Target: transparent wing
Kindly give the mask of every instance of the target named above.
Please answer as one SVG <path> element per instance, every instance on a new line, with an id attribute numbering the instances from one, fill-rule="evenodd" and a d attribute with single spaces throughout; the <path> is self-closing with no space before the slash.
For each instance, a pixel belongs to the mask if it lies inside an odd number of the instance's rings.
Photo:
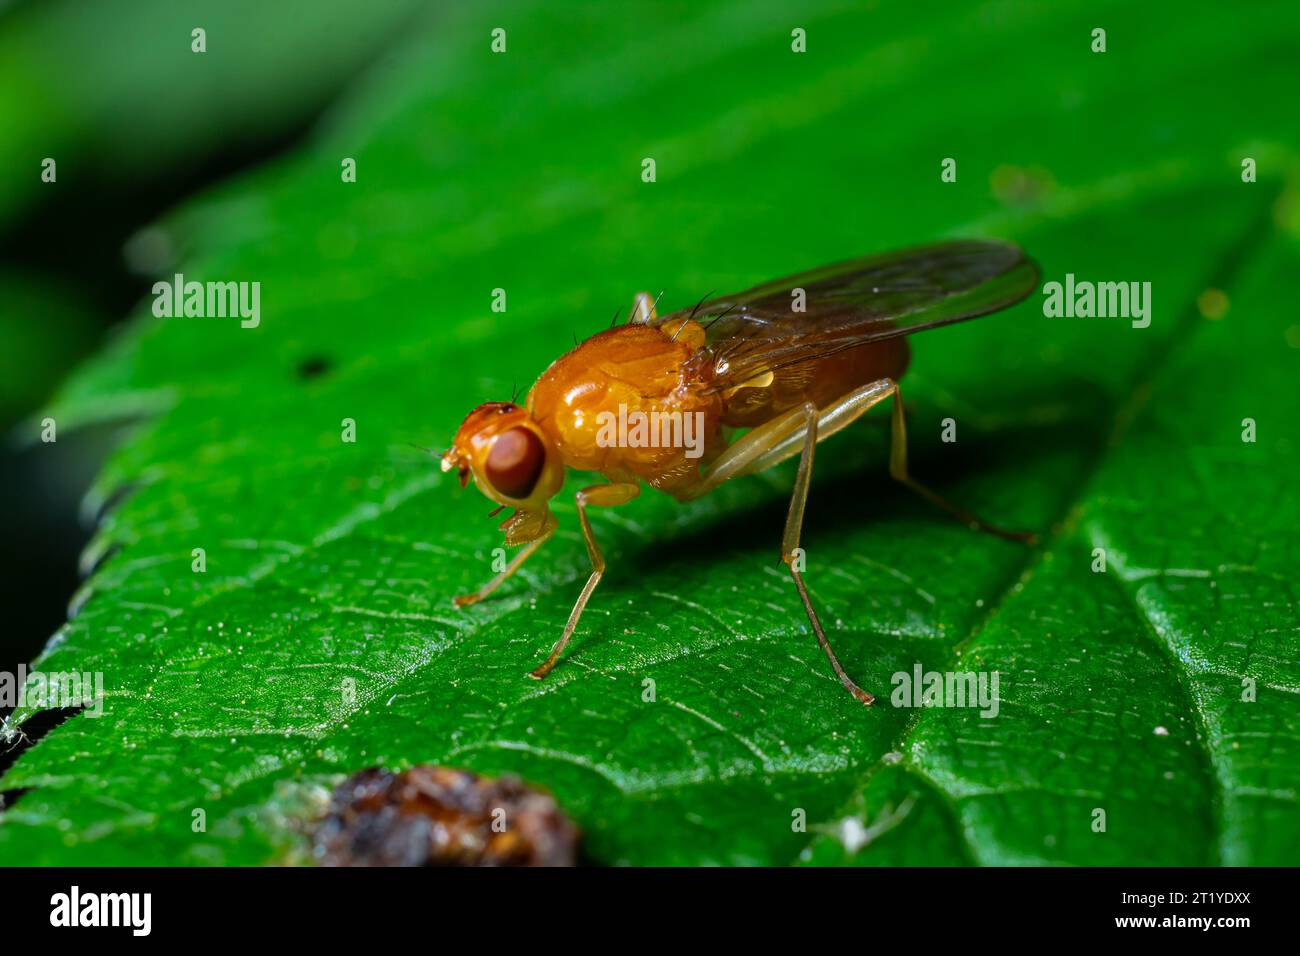
<path id="1" fill-rule="evenodd" d="M 724 390 L 771 371 L 872 342 L 985 315 L 1020 301 L 1037 287 L 1038 269 L 1016 244 L 996 241 L 964 240 L 929 245 L 865 257 L 809 271 L 658 318 L 660 324 L 692 317 L 707 328 L 706 346 L 693 361 L 712 364 L 712 390 Z M 796 290 L 803 290 L 803 311 L 797 311 Z"/>

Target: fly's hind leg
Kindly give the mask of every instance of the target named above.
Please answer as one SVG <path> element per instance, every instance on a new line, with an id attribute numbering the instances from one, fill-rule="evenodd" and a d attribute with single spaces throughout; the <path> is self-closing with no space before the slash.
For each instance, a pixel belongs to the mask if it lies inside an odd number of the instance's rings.
<path id="1" fill-rule="evenodd" d="M 1007 531 L 987 523 L 952 504 L 910 478 L 907 467 L 905 419 L 902 402 L 897 383 L 887 378 L 861 386 L 820 411 L 810 404 L 790 410 L 749 432 L 723 452 L 700 483 L 682 498 L 694 498 L 708 493 L 729 479 L 760 472 L 800 453 L 801 458 L 783 537 L 782 560 L 790 570 L 815 635 L 840 680 L 855 698 L 869 705 L 875 699 L 847 676 L 830 646 L 793 557 L 798 547 L 816 443 L 852 423 L 876 404 L 892 396 L 894 400 L 890 461 L 891 476 L 974 528 L 1016 540 L 1034 541 L 1032 533 Z"/>
<path id="2" fill-rule="evenodd" d="M 892 477 L 973 529 L 981 531 L 1009 540 L 1020 541 L 1031 545 L 1037 542 L 1037 535 L 1032 532 L 1008 530 L 992 524 L 953 504 L 913 479 L 909 473 L 907 461 L 907 444 L 904 406 L 897 383 L 891 381 L 893 398 L 889 471 Z"/>
<path id="3" fill-rule="evenodd" d="M 950 502 L 912 478 L 908 470 L 905 413 L 898 384 L 891 379 L 881 379 L 854 390 L 820 411 L 817 417 L 819 441 L 850 424 L 875 405 L 892 396 L 893 404 L 889 469 L 892 477 L 973 529 L 1007 539 L 1033 544 L 1038 538 L 1033 532 L 1007 530 L 988 522 Z M 797 407 L 753 430 L 724 451 L 701 483 L 688 497 L 697 497 L 710 491 L 726 480 L 763 471 L 800 452 L 803 441 L 803 411 Z"/>
<path id="4" fill-rule="evenodd" d="M 528 676 L 539 680 L 546 676 L 555 665 L 570 639 L 585 607 L 601 578 L 606 567 L 604 559 L 593 533 L 586 512 L 587 505 L 608 507 L 623 504 L 636 498 L 641 491 L 637 483 L 613 483 L 590 486 L 579 491 L 576 495 L 576 502 L 579 519 L 592 567 L 590 576 L 575 604 L 560 639 L 556 643 L 547 659 Z"/>
<path id="5" fill-rule="evenodd" d="M 699 485 L 681 497 L 691 499 L 707 494 L 727 480 L 761 472 L 801 452 L 805 444 L 805 431 L 808 418 L 807 408 L 814 407 L 810 404 L 790 409 L 773 419 L 753 429 L 724 450 L 714 462 Z M 883 379 L 859 387 L 815 414 L 817 440 L 823 440 L 849 425 L 872 407 L 892 394 L 895 387 L 891 380 Z"/>

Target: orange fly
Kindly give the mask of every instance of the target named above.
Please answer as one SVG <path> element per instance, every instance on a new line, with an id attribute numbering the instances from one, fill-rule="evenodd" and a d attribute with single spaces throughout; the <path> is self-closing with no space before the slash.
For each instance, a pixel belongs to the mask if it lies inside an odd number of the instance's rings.
<path id="1" fill-rule="evenodd" d="M 638 497 L 643 482 L 684 502 L 705 495 L 729 479 L 760 472 L 796 455 L 799 460 L 781 551 L 818 642 L 843 685 L 865 705 L 875 700 L 846 674 L 832 649 L 806 589 L 796 556 L 816 445 L 889 397 L 893 399 L 890 475 L 975 529 L 1030 542 L 1033 535 L 994 528 L 912 480 L 907 465 L 904 411 L 898 384 L 909 363 L 908 334 L 991 313 L 1014 304 L 1037 288 L 1038 269 L 1015 244 L 989 241 L 952 241 L 867 257 L 810 271 L 660 317 L 648 295 L 637 295 L 629 321 L 587 339 L 549 366 L 529 392 L 524 407 L 511 402 L 485 402 L 468 415 L 442 459 L 443 471 L 458 471 L 463 486 L 471 475 L 485 495 L 514 513 L 501 525 L 507 544 L 524 546 L 505 569 L 476 592 L 454 599 L 463 608 L 495 592 L 554 532 L 557 524 L 547 502 L 561 489 L 567 468 L 601 473 L 609 480 L 576 493 L 577 512 L 593 569 L 555 646 L 531 677 L 541 679 L 556 665 L 606 567 L 589 522 L 587 508 L 617 506 Z"/>

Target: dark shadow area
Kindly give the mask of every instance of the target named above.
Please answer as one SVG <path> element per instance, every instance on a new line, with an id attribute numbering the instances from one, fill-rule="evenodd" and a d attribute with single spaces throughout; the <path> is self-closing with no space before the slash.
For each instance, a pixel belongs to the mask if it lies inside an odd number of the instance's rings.
<path id="1" fill-rule="evenodd" d="M 870 453 L 848 452 L 853 464 L 837 463 L 832 471 L 828 455 L 820 450 L 811 486 L 801 539 L 811 549 L 819 537 L 850 533 L 890 515 L 904 515 L 925 521 L 952 522 L 956 520 L 889 477 L 885 445 L 874 441 Z M 1105 441 L 1109 418 L 1080 416 L 1067 421 L 990 432 L 955 444 L 941 446 L 911 438 L 910 472 L 920 482 L 947 496 L 953 476 L 978 474 L 991 461 L 1015 461 L 1032 473 L 1036 460 L 1060 453 L 1065 445 L 1086 461 L 1095 460 Z M 720 560 L 769 549 L 774 566 L 780 563 L 781 538 L 789 504 L 789 497 L 779 496 L 747 509 L 721 515 L 684 534 L 653 544 L 635 555 L 635 564 L 648 566 L 680 559 L 683 554 L 711 554 Z M 1052 520 L 1059 520 L 1090 475 L 1085 470 L 1076 475 L 1077 485 L 1058 489 L 1059 513 Z M 984 514 L 979 501 L 955 501 L 992 521 L 1010 522 L 1006 515 Z M 841 446 L 853 438 L 852 428 L 831 440 Z M 626 562 L 611 562 L 609 580 L 617 580 L 619 565 Z M 1044 537 L 1050 528 L 1029 528 Z"/>
<path id="2" fill-rule="evenodd" d="M 81 503 L 119 432 L 105 427 L 61 436 L 55 443 L 0 447 L 0 503 L 6 546 L 0 554 L 0 598 L 6 611 L 6 626 L 0 630 L 0 671 L 15 672 L 19 664 L 32 661 L 67 618 L 68 604 L 81 579 L 78 561 L 94 529 L 81 515 Z"/>
<path id="3" fill-rule="evenodd" d="M 15 271 L 40 274 L 75 288 L 105 319 L 106 327 L 120 321 L 147 293 L 154 279 L 131 272 L 122 253 L 127 240 L 184 200 L 221 181 L 239 175 L 293 148 L 305 137 L 330 100 L 319 103 L 302 120 L 275 137 L 207 157 L 194 165 L 170 171 L 134 188 L 111 182 L 67 181 L 0 235 L 0 260 Z"/>
<path id="4" fill-rule="evenodd" d="M 84 707 L 70 707 L 49 709 L 39 712 L 22 725 L 18 739 L 10 744 L 0 744 L 0 781 L 22 754 L 34 746 L 49 733 L 81 712 Z M 0 721 L 8 716 L 8 711 L 0 714 Z M 8 800 L 5 805 L 12 806 L 12 800 Z M 12 790 L 5 793 L 15 793 Z"/>
<path id="5" fill-rule="evenodd" d="M 9 790 L 0 790 L 0 814 L 11 807 L 24 795 L 29 792 L 31 788 L 16 788 Z"/>

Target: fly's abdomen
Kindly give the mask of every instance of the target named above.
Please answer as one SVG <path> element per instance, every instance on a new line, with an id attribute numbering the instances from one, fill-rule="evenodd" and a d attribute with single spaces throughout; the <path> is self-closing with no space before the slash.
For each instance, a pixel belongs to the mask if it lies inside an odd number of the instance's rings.
<path id="1" fill-rule="evenodd" d="M 909 366 L 910 350 L 906 339 L 899 337 L 875 342 L 807 360 L 756 376 L 747 385 L 729 390 L 724 396 L 725 408 L 721 421 L 729 427 L 755 427 L 794 407 L 809 401 L 821 409 L 858 387 L 885 378 L 899 380 Z"/>

